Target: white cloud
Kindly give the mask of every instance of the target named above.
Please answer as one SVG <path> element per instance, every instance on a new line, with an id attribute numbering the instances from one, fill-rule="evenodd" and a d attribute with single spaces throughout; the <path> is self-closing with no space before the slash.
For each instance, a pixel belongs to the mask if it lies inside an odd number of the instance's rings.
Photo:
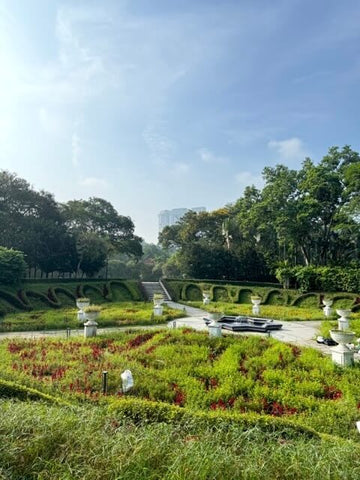
<path id="1" fill-rule="evenodd" d="M 227 163 L 228 159 L 225 157 L 219 156 L 215 154 L 211 151 L 206 148 L 200 148 L 197 152 L 202 162 L 209 164 L 220 164 Z"/>
<path id="2" fill-rule="evenodd" d="M 296 161 L 303 160 L 307 155 L 304 148 L 303 142 L 297 137 L 293 137 L 285 140 L 280 141 L 272 140 L 268 143 L 268 148 L 275 150 L 279 154 L 282 159 L 287 160 L 294 160 Z"/>
<path id="3" fill-rule="evenodd" d="M 95 188 L 107 188 L 109 185 L 107 181 L 103 179 L 94 177 L 87 177 L 79 181 L 79 185 L 84 187 Z"/>

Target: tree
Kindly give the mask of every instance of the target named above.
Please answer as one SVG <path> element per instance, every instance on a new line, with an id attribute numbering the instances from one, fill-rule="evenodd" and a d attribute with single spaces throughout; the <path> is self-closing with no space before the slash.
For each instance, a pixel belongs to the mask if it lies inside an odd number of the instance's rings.
<path id="1" fill-rule="evenodd" d="M 26 268 L 26 264 L 23 252 L 11 249 L 8 249 L 4 247 L 0 247 L 0 283 L 11 284 L 15 284 L 20 282 L 23 277 L 25 273 Z"/>
<path id="2" fill-rule="evenodd" d="M 78 271 L 81 271 L 89 277 L 93 277 L 100 270 L 105 266 L 108 252 L 108 242 L 93 232 L 88 232 L 78 235 L 77 246 L 79 254 Z"/>
<path id="3" fill-rule="evenodd" d="M 9 172 L 0 171 L 0 237 L 3 245 L 9 248 L 15 248 L 25 253 L 29 267 L 40 268 L 47 273 L 61 268 L 63 259 L 73 255 L 68 249 L 71 248 L 71 241 L 59 209 L 52 195 L 46 192 L 38 192 L 32 189 L 26 181 Z"/>
<path id="4" fill-rule="evenodd" d="M 118 252 L 125 253 L 135 257 L 141 257 L 142 253 L 141 242 L 141 238 L 134 234 L 134 225 L 130 217 L 120 215 L 115 209 L 110 202 L 100 198 L 93 197 L 88 200 L 72 200 L 62 205 L 62 211 L 68 228 L 76 235 L 86 233 L 93 233 L 108 240 L 110 245 Z"/>

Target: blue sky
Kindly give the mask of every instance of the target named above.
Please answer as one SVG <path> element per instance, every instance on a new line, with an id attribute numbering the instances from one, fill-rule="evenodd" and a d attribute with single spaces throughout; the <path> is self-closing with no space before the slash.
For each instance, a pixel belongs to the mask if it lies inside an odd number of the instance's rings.
<path id="1" fill-rule="evenodd" d="M 136 233 L 153 242 L 157 240 L 157 215 L 161 209 L 200 206 L 215 209 L 240 197 L 246 184 L 260 185 L 263 166 L 281 163 L 298 169 L 306 155 L 318 161 L 330 146 L 349 144 L 356 150 L 360 149 L 359 129 L 360 125 L 360 1 L 306 0 L 170 0 L 86 0 L 0 0 L 0 168 L 15 172 L 37 188 L 53 192 L 58 201 L 99 196 L 110 200 L 121 214 L 130 215 L 135 222 Z"/>

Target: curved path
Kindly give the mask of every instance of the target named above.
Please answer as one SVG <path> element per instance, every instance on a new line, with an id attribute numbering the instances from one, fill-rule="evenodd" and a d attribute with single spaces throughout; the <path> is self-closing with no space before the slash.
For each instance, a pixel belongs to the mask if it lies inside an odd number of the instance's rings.
<path id="1" fill-rule="evenodd" d="M 318 344 L 315 339 L 318 334 L 318 329 L 320 325 L 321 321 L 298 321 L 290 322 L 282 321 L 283 326 L 281 330 L 271 332 L 271 337 L 275 338 L 282 341 L 294 343 L 305 346 L 310 346 L 330 355 L 330 348 L 324 345 Z M 203 318 L 209 314 L 204 310 L 170 301 L 166 302 L 169 307 L 184 311 L 184 317 L 167 323 L 169 328 L 187 326 L 199 330 L 207 330 Z M 66 337 L 67 333 L 66 330 L 50 330 L 48 331 L 7 332 L 0 333 L 0 340 L 3 338 L 36 338 L 52 336 L 57 336 Z M 162 325 L 155 325 L 151 326 L 138 326 L 116 327 L 98 328 L 98 334 L 133 329 L 141 329 L 158 328 Z M 263 335 L 262 333 L 244 332 L 227 332 L 225 333 L 240 335 Z M 70 336 L 83 335 L 83 329 L 71 329 Z"/>

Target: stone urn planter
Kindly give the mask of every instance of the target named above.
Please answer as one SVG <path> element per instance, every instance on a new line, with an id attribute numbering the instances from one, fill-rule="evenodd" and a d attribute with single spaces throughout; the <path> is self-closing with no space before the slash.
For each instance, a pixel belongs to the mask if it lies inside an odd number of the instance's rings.
<path id="1" fill-rule="evenodd" d="M 333 340 L 339 344 L 331 349 L 332 353 L 332 358 L 333 362 L 341 366 L 348 366 L 354 364 L 354 351 L 350 349 L 347 345 L 351 343 L 355 337 L 355 333 L 350 331 L 339 330 L 333 329 L 335 330 L 330 330 L 330 335 Z"/>
<path id="2" fill-rule="evenodd" d="M 351 310 L 349 309 L 337 309 L 336 312 L 340 317 L 338 320 L 338 329 L 341 330 L 348 330 L 349 328 L 349 317 L 351 313 Z"/>
<path id="3" fill-rule="evenodd" d="M 211 295 L 210 292 L 206 291 L 204 291 L 202 295 L 203 297 L 203 304 L 206 305 L 210 304 L 211 300 L 210 299 Z"/>
<path id="4" fill-rule="evenodd" d="M 153 298 L 154 308 L 154 315 L 157 316 L 161 316 L 163 313 L 163 308 L 162 304 L 164 303 L 164 299 L 163 295 L 159 294 L 154 294 Z"/>
<path id="5" fill-rule="evenodd" d="M 331 307 L 333 303 L 333 300 L 328 298 L 324 298 L 322 301 L 322 302 L 324 306 L 323 311 L 324 311 L 324 315 L 327 317 L 331 316 L 332 311 Z"/>
<path id="6" fill-rule="evenodd" d="M 79 321 L 85 321 L 86 318 L 85 317 L 84 309 L 90 305 L 90 299 L 85 297 L 80 298 L 76 299 L 76 305 L 79 310 L 77 313 L 77 317 Z"/>
<path id="7" fill-rule="evenodd" d="M 84 334 L 85 338 L 97 336 L 97 328 L 98 324 L 96 320 L 99 316 L 101 311 L 100 307 L 93 306 L 91 307 L 89 306 L 84 309 L 85 319 L 87 320 L 84 324 Z"/>
<path id="8" fill-rule="evenodd" d="M 252 296 L 251 298 L 251 302 L 253 306 L 252 307 L 252 313 L 255 315 L 259 315 L 260 313 L 260 308 L 261 298 L 257 296 Z"/>
<path id="9" fill-rule="evenodd" d="M 222 335 L 222 328 L 220 324 L 215 320 L 211 320 L 211 321 L 208 325 L 209 337 L 221 337 Z"/>

